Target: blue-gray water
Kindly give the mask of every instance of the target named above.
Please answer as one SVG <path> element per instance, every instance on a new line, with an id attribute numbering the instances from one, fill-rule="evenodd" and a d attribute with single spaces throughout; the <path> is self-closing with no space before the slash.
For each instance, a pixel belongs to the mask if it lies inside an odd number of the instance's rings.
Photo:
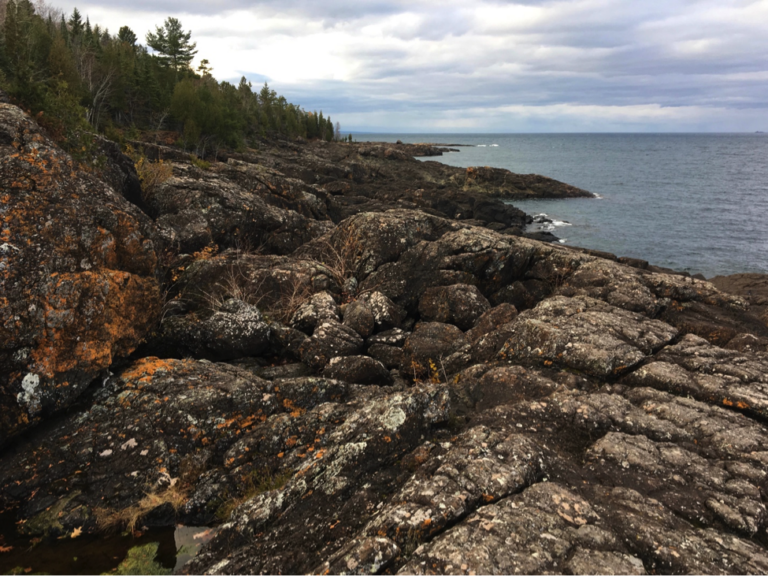
<path id="1" fill-rule="evenodd" d="M 515 134 L 511 135 L 387 134 L 356 134 L 355 140 L 454 143 L 472 145 L 434 159 L 447 164 L 464 167 L 482 165 L 505 168 L 518 173 L 538 173 L 601 195 L 601 200 L 532 200 L 513 203 L 529 214 L 545 213 L 555 220 L 570 222 L 571 226 L 560 226 L 553 232 L 569 244 L 645 259 L 656 265 L 712 276 L 742 272 L 768 272 L 768 134 Z"/>

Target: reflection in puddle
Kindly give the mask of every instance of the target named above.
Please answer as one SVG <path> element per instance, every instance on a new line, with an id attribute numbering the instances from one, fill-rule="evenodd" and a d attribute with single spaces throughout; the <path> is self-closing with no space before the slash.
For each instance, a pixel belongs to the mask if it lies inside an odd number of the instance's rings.
<path id="1" fill-rule="evenodd" d="M 174 536 L 177 552 L 177 556 L 174 571 L 178 569 L 197 554 L 201 546 L 211 540 L 214 536 L 216 532 L 216 528 L 198 527 L 189 527 L 180 525 L 175 528 Z"/>
<path id="2" fill-rule="evenodd" d="M 41 573 L 56 574 L 89 574 L 116 573 L 118 566 L 128 558 L 130 551 L 142 547 L 147 552 L 152 549 L 150 561 L 170 573 L 180 567 L 195 555 L 203 544 L 213 538 L 216 529 L 205 527 L 178 526 L 174 528 L 151 529 L 136 537 L 126 534 L 116 534 L 105 536 L 91 536 L 83 535 L 76 538 L 48 539 L 32 538 L 19 535 L 15 527 L 15 512 L 0 513 L 0 574 L 18 573 L 23 574 Z"/>

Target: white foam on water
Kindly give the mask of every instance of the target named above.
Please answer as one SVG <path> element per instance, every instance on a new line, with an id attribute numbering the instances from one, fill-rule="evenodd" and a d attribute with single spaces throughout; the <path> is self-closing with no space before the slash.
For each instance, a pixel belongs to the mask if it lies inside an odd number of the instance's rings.
<path id="1" fill-rule="evenodd" d="M 571 226 L 573 225 L 569 222 L 565 221 L 553 220 L 552 224 L 556 227 L 563 226 Z"/>
<path id="2" fill-rule="evenodd" d="M 497 147 L 500 145 L 496 144 L 492 144 L 489 146 L 493 147 Z"/>
<path id="3" fill-rule="evenodd" d="M 488 147 L 485 145 L 477 145 L 477 147 Z"/>
<path id="4" fill-rule="evenodd" d="M 562 238 L 558 240 L 559 243 L 564 244 L 568 241 L 567 240 L 566 238 Z"/>

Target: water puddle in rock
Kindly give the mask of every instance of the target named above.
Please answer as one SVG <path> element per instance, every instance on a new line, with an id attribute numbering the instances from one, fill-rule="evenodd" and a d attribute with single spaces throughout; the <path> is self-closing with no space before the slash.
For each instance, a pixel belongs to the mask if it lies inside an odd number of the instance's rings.
<path id="1" fill-rule="evenodd" d="M 0 574 L 110 574 L 161 573 L 170 574 L 194 556 L 202 545 L 213 537 L 214 528 L 179 526 L 175 528 L 150 529 L 138 536 L 116 534 L 107 536 L 80 536 L 76 538 L 52 539 L 31 538 L 20 535 L 16 532 L 14 512 L 2 512 L 0 516 Z"/>

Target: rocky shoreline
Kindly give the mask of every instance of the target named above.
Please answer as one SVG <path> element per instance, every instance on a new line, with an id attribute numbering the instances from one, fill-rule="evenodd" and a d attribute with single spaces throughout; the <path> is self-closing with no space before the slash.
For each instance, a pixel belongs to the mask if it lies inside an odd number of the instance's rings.
<path id="1" fill-rule="evenodd" d="M 653 267 L 648 262 L 553 244 L 551 235 L 525 235 L 530 217 L 501 199 L 587 197 L 592 194 L 550 179 L 486 167 L 462 169 L 413 158 L 441 154 L 433 145 L 267 141 L 204 166 L 177 149 L 136 141 L 148 158 L 171 168 L 167 179 L 149 188 L 115 144 L 103 140 L 99 171 L 80 170 L 21 109 L 0 102 L 0 510 L 12 510 L 18 532 L 41 541 L 186 525 L 215 527 L 216 534 L 179 573 L 764 573 L 768 571 L 768 331 L 766 278 L 755 275 L 705 281 Z"/>

